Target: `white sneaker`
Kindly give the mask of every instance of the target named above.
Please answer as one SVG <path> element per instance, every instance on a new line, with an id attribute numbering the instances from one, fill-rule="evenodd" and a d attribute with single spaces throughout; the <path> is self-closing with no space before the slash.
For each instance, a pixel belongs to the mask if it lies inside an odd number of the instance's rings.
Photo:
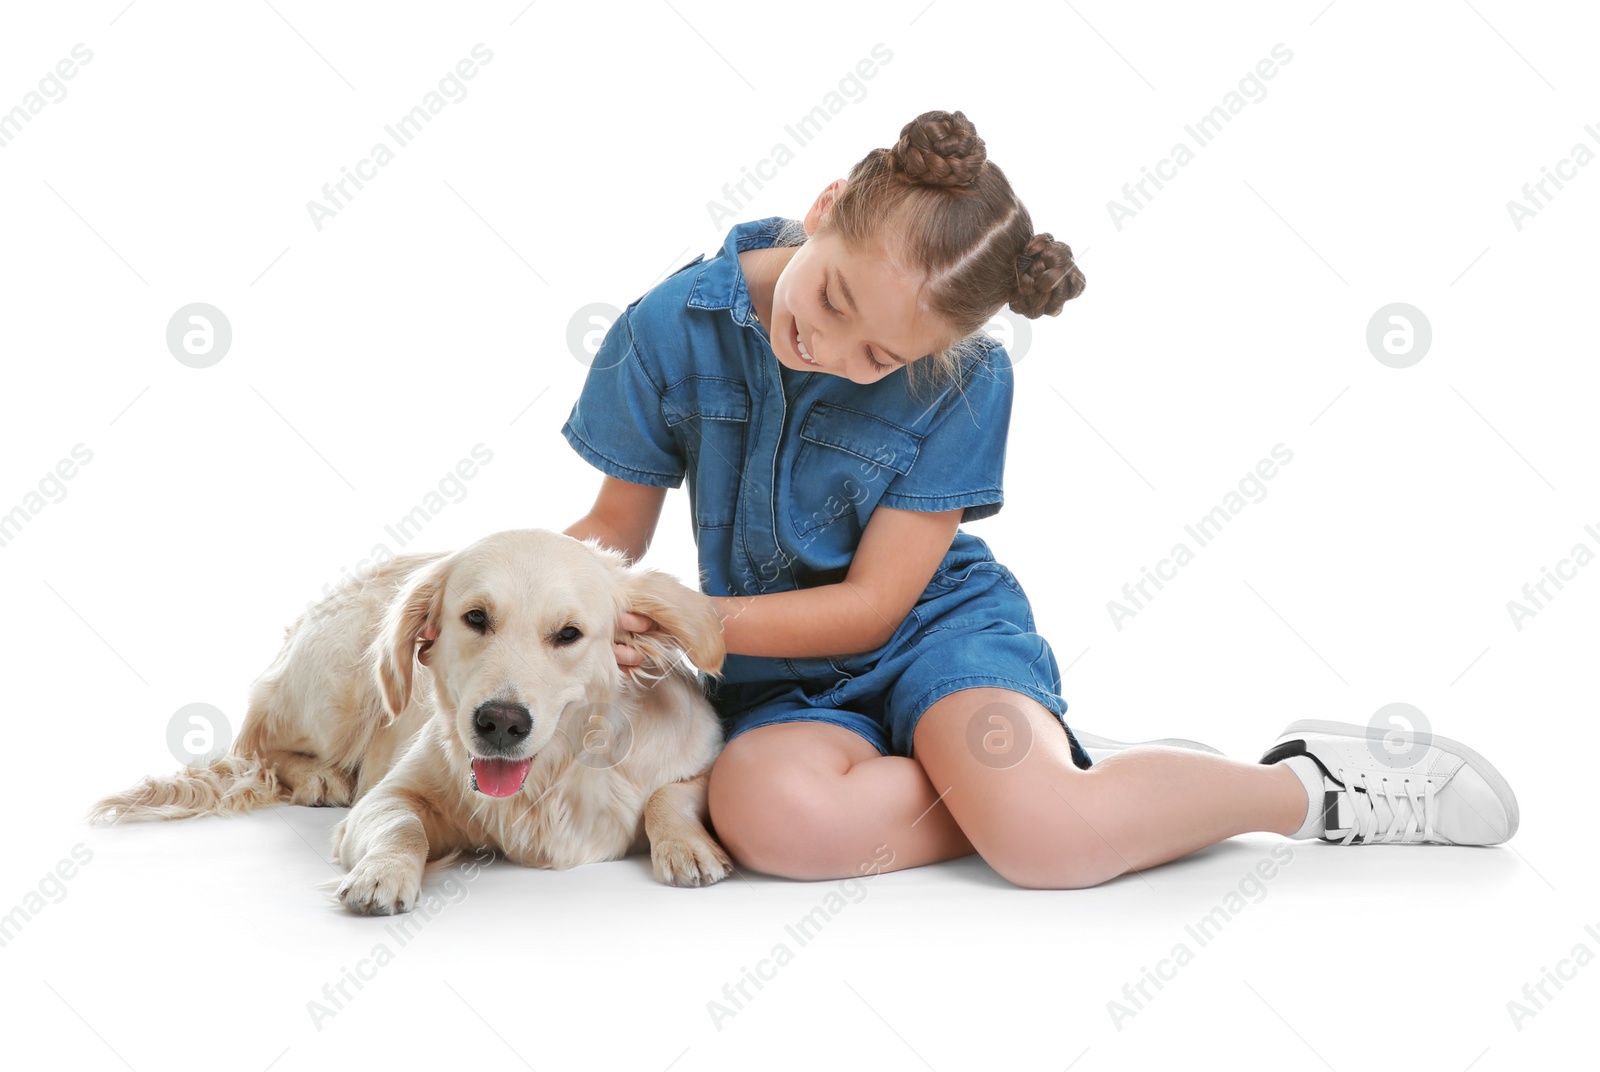
<path id="1" fill-rule="evenodd" d="M 1381 843 L 1495 845 L 1511 839 L 1519 825 L 1518 803 L 1506 779 L 1481 755 L 1456 741 L 1434 734 L 1420 734 L 1402 755 L 1384 750 L 1384 728 L 1318 720 L 1303 720 L 1292 723 L 1260 760 L 1265 765 L 1303 754 L 1314 760 L 1324 776 L 1325 794 L 1321 810 L 1322 832 L 1314 836 L 1343 845 Z"/>
<path id="2" fill-rule="evenodd" d="M 1111 755 L 1128 748 L 1144 745 L 1160 745 L 1187 749 L 1221 755 L 1219 750 L 1200 742 L 1176 738 L 1165 738 L 1141 742 L 1121 742 L 1089 732 L 1080 730 L 1074 727 L 1072 733 L 1082 748 L 1086 751 L 1093 762 L 1098 762 Z"/>

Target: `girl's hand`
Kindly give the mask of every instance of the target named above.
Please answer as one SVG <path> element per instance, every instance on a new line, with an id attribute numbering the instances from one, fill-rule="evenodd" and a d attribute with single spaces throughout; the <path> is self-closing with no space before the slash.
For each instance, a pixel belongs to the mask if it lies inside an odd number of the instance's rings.
<path id="1" fill-rule="evenodd" d="M 618 618 L 620 630 L 625 633 L 645 633 L 656 628 L 658 624 L 646 615 L 625 611 Z M 613 645 L 618 665 L 624 675 L 630 674 L 633 668 L 642 664 L 644 657 L 637 649 L 627 643 L 617 643 Z"/>

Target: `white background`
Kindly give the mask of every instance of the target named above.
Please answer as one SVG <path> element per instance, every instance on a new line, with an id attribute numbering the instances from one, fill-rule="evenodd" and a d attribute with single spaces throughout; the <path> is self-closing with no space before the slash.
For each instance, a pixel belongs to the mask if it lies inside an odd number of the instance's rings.
<path id="1" fill-rule="evenodd" d="M 1594 317 L 1600 166 L 1586 166 L 1518 229 L 1506 206 L 1582 143 L 1600 152 L 1594 14 L 1583 6 L 1467 2 L 1117 5 L 1109 3 L 555 3 L 329 5 L 112 2 L 6 7 L 0 39 L 0 110 L 15 106 L 81 41 L 94 57 L 2 150 L 0 511 L 10 511 L 80 442 L 94 457 L 0 552 L 8 705 L 0 914 L 22 904 L 75 845 L 93 856 L 0 951 L 4 1049 L 76 1069 L 455 1067 L 1098 1069 L 1204 1059 L 1242 1067 L 1499 1069 L 1588 1063 L 1600 968 L 1586 964 L 1518 1027 L 1506 1005 L 1582 945 L 1600 955 L 1592 823 L 1598 566 L 1584 568 L 1518 629 L 1506 606 L 1582 543 L 1600 551 Z M 1519 793 L 1523 830 L 1501 849 L 1343 849 L 1311 842 L 1203 949 L 1185 934 L 1282 841 L 1257 834 L 1089 891 L 1020 891 L 976 859 L 877 877 L 802 948 L 784 930 L 841 887 L 746 876 L 700 891 L 656 886 L 643 857 L 561 873 L 488 866 L 408 946 L 328 901 L 325 841 L 340 812 L 280 809 L 237 820 L 98 830 L 80 820 L 93 799 L 173 764 L 165 727 L 184 704 L 214 703 L 238 726 L 247 689 L 305 603 L 362 561 L 478 442 L 494 457 L 409 548 L 449 550 L 505 527 L 564 528 L 586 512 L 600 480 L 558 434 L 586 374 L 568 326 L 586 304 L 624 305 L 697 253 L 715 253 L 733 220 L 803 215 L 819 191 L 922 110 L 964 110 L 1034 217 L 1078 253 L 1089 287 L 1019 349 L 1003 512 L 972 526 L 1023 582 L 1062 665 L 1071 724 L 1127 739 L 1183 733 L 1252 760 L 1296 717 L 1362 722 L 1397 701 L 1489 756 Z M 1106 609 L 1281 442 L 1294 458 L 1193 562 L 1119 629 Z M 481 41 L 494 59 L 319 232 L 306 209 Z M 1107 208 L 1281 42 L 1294 55 L 1213 141 L 1120 228 Z M 749 201 L 723 195 L 882 42 L 894 55 Z M 192 301 L 222 309 L 234 341 L 213 368 L 186 368 L 166 349 L 167 320 Z M 1368 319 L 1394 301 L 1423 310 L 1434 340 L 1420 363 L 1390 369 L 1367 350 Z M 695 577 L 686 492 L 673 492 L 647 564 Z M 715 1023 L 707 1006 L 784 941 L 796 955 L 734 1017 Z M 1107 1007 L 1182 941 L 1196 956 L 1119 1025 Z M 382 943 L 396 954 L 320 1025 L 306 1008 Z"/>

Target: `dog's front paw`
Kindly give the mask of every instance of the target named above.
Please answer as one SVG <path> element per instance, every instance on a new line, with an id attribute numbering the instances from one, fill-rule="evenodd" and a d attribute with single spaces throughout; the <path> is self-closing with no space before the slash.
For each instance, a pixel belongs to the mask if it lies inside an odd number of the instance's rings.
<path id="1" fill-rule="evenodd" d="M 289 803 L 309 807 L 350 807 L 354 796 L 354 780 L 348 773 L 329 767 L 301 771 L 294 771 L 292 775 L 280 774 L 280 782 L 290 789 Z"/>
<path id="2" fill-rule="evenodd" d="M 410 911 L 415 905 L 421 886 L 421 868 L 410 861 L 391 856 L 368 855 L 356 863 L 337 890 L 337 897 L 347 908 L 364 915 L 388 915 Z"/>
<path id="3" fill-rule="evenodd" d="M 663 883 L 674 886 L 708 886 L 725 878 L 732 870 L 731 859 L 718 843 L 706 833 L 676 837 L 666 837 L 651 844 L 652 867 L 656 878 Z"/>

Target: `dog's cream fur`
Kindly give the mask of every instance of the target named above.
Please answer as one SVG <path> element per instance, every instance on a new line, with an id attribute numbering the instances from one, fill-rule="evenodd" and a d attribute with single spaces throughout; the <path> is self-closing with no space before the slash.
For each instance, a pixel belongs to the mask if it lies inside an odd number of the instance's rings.
<path id="1" fill-rule="evenodd" d="M 722 727 L 679 648 L 696 667 L 716 676 L 726 658 L 720 620 L 709 600 L 663 573 L 627 566 L 624 556 L 597 543 L 535 528 L 498 533 L 453 554 L 404 554 L 312 608 L 288 629 L 283 649 L 251 689 L 247 717 L 229 754 L 209 766 L 154 779 L 98 803 L 91 818 L 121 821 L 235 813 L 276 803 L 354 807 L 334 834 L 334 854 L 350 871 L 337 894 L 349 908 L 372 915 L 408 911 L 417 899 L 426 860 L 486 846 L 523 865 L 562 869 L 649 849 L 656 878 L 677 886 L 715 883 L 731 871 L 730 859 L 707 831 L 706 783 L 722 742 Z M 533 764 L 521 791 L 500 799 L 473 790 L 474 711 L 486 701 L 524 704 L 533 724 L 518 754 Z M 628 609 L 656 620 L 659 630 L 629 639 L 647 658 L 631 676 L 621 673 L 612 650 L 619 616 Z M 489 629 L 474 630 L 463 617 L 475 608 L 488 614 Z"/>

